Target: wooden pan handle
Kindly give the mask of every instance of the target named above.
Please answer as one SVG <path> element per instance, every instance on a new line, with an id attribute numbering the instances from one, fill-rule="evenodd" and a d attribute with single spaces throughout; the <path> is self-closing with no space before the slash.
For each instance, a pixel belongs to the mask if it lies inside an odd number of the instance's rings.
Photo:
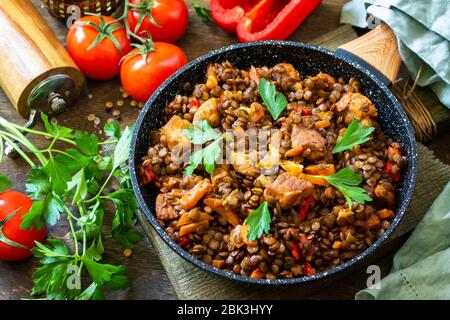
<path id="1" fill-rule="evenodd" d="M 398 50 L 397 41 L 393 32 L 386 24 L 382 23 L 371 31 L 360 37 L 339 47 L 359 57 L 371 65 L 379 71 L 392 82 L 397 79 L 396 78 L 402 62 L 399 51 Z"/>
<path id="2" fill-rule="evenodd" d="M 29 0 L 0 0 L 0 85 L 17 111 L 24 117 L 28 117 L 29 113 L 28 99 L 33 89 L 44 80 L 56 75 L 66 75 L 74 84 L 73 96 L 78 96 L 84 81 L 84 77 L 46 22 Z"/>

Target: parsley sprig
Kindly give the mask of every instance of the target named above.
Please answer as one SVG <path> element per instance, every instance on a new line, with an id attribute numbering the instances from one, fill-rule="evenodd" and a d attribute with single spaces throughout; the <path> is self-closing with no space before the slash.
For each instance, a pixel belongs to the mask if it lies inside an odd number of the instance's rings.
<path id="1" fill-rule="evenodd" d="M 263 233 L 268 233 L 270 229 L 270 225 L 271 219 L 268 203 L 266 201 L 257 208 L 257 209 L 250 213 L 250 215 L 245 219 L 244 223 L 248 228 L 248 232 L 247 239 L 250 241 L 260 238 Z"/>
<path id="2" fill-rule="evenodd" d="M 346 167 L 334 174 L 329 176 L 318 176 L 325 179 L 333 186 L 341 192 L 345 198 L 350 209 L 352 208 L 352 201 L 355 201 L 359 203 L 363 204 L 367 201 L 372 201 L 372 198 L 367 194 L 365 189 L 359 186 L 362 181 L 362 176 L 356 173 L 350 168 Z"/>
<path id="3" fill-rule="evenodd" d="M 369 135 L 374 131 L 374 128 L 369 126 L 365 126 L 357 120 L 353 120 L 347 128 L 344 134 L 334 147 L 332 151 L 333 154 L 344 151 L 353 147 L 357 145 L 362 144 L 366 142 L 370 139 Z"/>
<path id="4" fill-rule="evenodd" d="M 268 110 L 272 116 L 273 120 L 277 120 L 282 111 L 286 108 L 288 102 L 285 96 L 281 93 L 276 91 L 276 87 L 267 80 L 265 78 L 261 78 L 259 82 L 259 92 L 262 99 Z"/>
<path id="5" fill-rule="evenodd" d="M 197 125 L 192 125 L 187 129 L 185 134 L 194 145 L 202 145 L 210 141 L 212 141 L 209 145 L 196 151 L 190 156 L 189 163 L 184 172 L 184 175 L 191 175 L 198 166 L 202 163 L 209 174 L 212 174 L 215 168 L 215 164 L 221 154 L 222 150 L 221 140 L 223 140 L 223 136 L 214 130 L 206 120 L 200 120 Z"/>
<path id="6" fill-rule="evenodd" d="M 96 299 L 104 297 L 101 289 L 105 286 L 115 290 L 129 286 L 129 281 L 124 274 L 126 267 L 102 263 L 105 237 L 111 237 L 126 248 L 130 248 L 140 239 L 141 234 L 132 230 L 135 221 L 134 212 L 138 207 L 131 187 L 127 163 L 131 138 L 132 128 L 125 128 L 122 132 L 118 123 L 107 124 L 104 132 L 110 137 L 101 143 L 95 134 L 70 129 L 49 121 L 47 115 L 41 114 L 46 131 L 36 130 L 19 126 L 0 117 L 0 145 L 7 141 L 20 154 L 31 167 L 26 184 L 26 191 L 33 200 L 32 208 L 22 219 L 21 228 L 26 229 L 56 224 L 62 217 L 66 218 L 72 239 L 72 250 L 62 241 L 55 239 L 48 239 L 46 244 L 38 243 L 33 252 L 40 262 L 33 275 L 33 286 L 32 295 L 44 295 L 49 299 Z M 108 200 L 114 205 L 115 209 L 111 230 L 105 235 L 104 220 Z M 79 276 L 86 275 L 90 278 L 90 284 L 86 287 L 68 287 L 67 283 L 75 273 Z M 39 150 L 23 133 L 36 135 L 50 140 L 49 146 Z M 119 180 L 120 190 L 110 192 L 113 179 Z M 0 179 L 1 184 L 7 188 L 8 184 Z M 56 147 L 62 143 L 66 144 L 65 148 Z M 103 156 L 98 150 L 103 147 Z"/>

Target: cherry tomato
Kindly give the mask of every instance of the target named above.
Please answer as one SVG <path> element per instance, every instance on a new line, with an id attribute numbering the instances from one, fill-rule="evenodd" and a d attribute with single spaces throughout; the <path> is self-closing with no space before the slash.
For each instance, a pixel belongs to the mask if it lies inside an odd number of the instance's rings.
<path id="1" fill-rule="evenodd" d="M 150 33 L 154 41 L 170 42 L 174 42 L 180 38 L 185 32 L 188 25 L 188 10 L 183 0 L 151 0 L 153 6 L 150 11 L 154 20 L 159 26 L 155 25 L 148 16 L 145 17 L 136 33 L 140 36 L 145 37 L 148 31 Z M 128 20 L 131 31 L 134 31 L 141 14 L 138 10 L 130 10 L 128 14 Z M 130 0 L 130 4 L 147 6 L 149 0 Z"/>
<path id="2" fill-rule="evenodd" d="M 122 62 L 120 74 L 123 87 L 134 99 L 143 102 L 147 101 L 153 92 L 158 88 L 160 84 L 181 67 L 187 63 L 187 59 L 183 51 L 175 45 L 162 42 L 154 42 L 154 51 L 147 54 L 146 61 L 140 53 L 138 48 L 134 49 Z"/>
<path id="3" fill-rule="evenodd" d="M 46 227 L 39 229 L 34 228 L 30 230 L 21 230 L 20 225 L 22 221 L 22 216 L 26 214 L 30 209 L 33 201 L 25 195 L 19 192 L 11 190 L 6 190 L 0 194 L 0 260 L 15 261 L 24 259 L 32 255 L 31 249 L 35 247 L 35 241 L 44 242 L 46 237 Z M 13 213 L 18 209 L 19 209 L 15 214 Z"/>
<path id="4" fill-rule="evenodd" d="M 67 36 L 66 43 L 67 49 L 69 54 L 80 69 L 87 77 L 98 80 L 105 80 L 110 79 L 118 75 L 120 71 L 120 61 L 124 55 L 128 53 L 131 49 L 130 42 L 128 38 L 124 27 L 111 32 L 110 26 L 105 32 L 109 31 L 112 36 L 116 38 L 118 45 L 121 49 L 121 53 L 110 38 L 105 37 L 99 44 L 89 50 L 89 48 L 100 33 L 95 27 L 86 23 L 92 23 L 102 28 L 102 22 L 99 16 L 85 16 L 76 22 L 70 29 Z M 104 22 L 107 23 L 114 19 L 107 16 L 102 16 Z M 109 26 L 119 25 L 117 22 Z"/>

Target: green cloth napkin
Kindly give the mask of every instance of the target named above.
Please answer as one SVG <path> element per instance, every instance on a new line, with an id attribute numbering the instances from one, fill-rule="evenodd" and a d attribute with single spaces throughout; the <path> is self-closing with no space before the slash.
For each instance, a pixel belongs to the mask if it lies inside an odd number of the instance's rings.
<path id="1" fill-rule="evenodd" d="M 418 86 L 430 86 L 443 104 L 450 109 L 450 1 L 446 0 L 353 0 L 342 7 L 341 22 L 351 24 L 363 28 L 368 27 L 367 16 L 371 15 L 383 21 L 391 27 L 396 35 L 400 54 L 413 79 L 415 79 L 422 64 L 422 71 L 418 80 Z"/>
<path id="2" fill-rule="evenodd" d="M 361 291 L 356 294 L 355 299 L 450 299 L 450 181 L 435 201 L 403 246 L 394 256 L 393 265 L 390 274 L 380 281 L 379 288 L 370 287 Z"/>

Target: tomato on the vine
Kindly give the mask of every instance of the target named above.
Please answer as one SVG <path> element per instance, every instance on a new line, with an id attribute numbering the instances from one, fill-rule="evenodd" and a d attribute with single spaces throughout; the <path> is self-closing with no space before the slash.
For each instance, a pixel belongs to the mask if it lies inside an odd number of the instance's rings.
<path id="1" fill-rule="evenodd" d="M 185 32 L 187 28 L 189 19 L 188 14 L 188 10 L 183 0 L 129 0 L 131 7 L 128 13 L 128 21 L 131 31 L 136 33 L 138 36 L 145 37 L 148 31 L 150 33 L 154 41 L 170 42 L 174 42 L 180 38 Z M 137 25 L 138 30 L 135 29 Z"/>
<path id="2" fill-rule="evenodd" d="M 35 241 L 44 242 L 46 237 L 46 228 L 37 229 L 34 227 L 29 230 L 24 230 L 20 228 L 22 218 L 30 209 L 32 205 L 32 200 L 25 195 L 19 192 L 11 190 L 7 190 L 0 193 L 0 260 L 15 261 L 24 259 L 32 255 L 31 249 L 35 247 Z"/>
<path id="3" fill-rule="evenodd" d="M 120 71 L 120 61 L 124 55 L 128 53 L 131 49 L 131 43 L 127 35 L 125 28 L 118 22 L 111 23 L 114 19 L 108 16 L 85 16 L 73 24 L 68 33 L 66 41 L 67 50 L 69 54 L 80 69 L 87 77 L 98 80 L 105 80 L 110 79 L 118 75 Z"/>
<path id="4" fill-rule="evenodd" d="M 183 51 L 178 47 L 169 43 L 159 42 L 155 42 L 153 47 L 147 47 L 152 45 L 150 41 L 145 48 L 143 47 L 134 49 L 123 60 L 120 73 L 121 81 L 125 91 L 138 101 L 145 102 L 158 87 L 165 80 L 177 70 L 187 63 L 187 58 Z"/>

